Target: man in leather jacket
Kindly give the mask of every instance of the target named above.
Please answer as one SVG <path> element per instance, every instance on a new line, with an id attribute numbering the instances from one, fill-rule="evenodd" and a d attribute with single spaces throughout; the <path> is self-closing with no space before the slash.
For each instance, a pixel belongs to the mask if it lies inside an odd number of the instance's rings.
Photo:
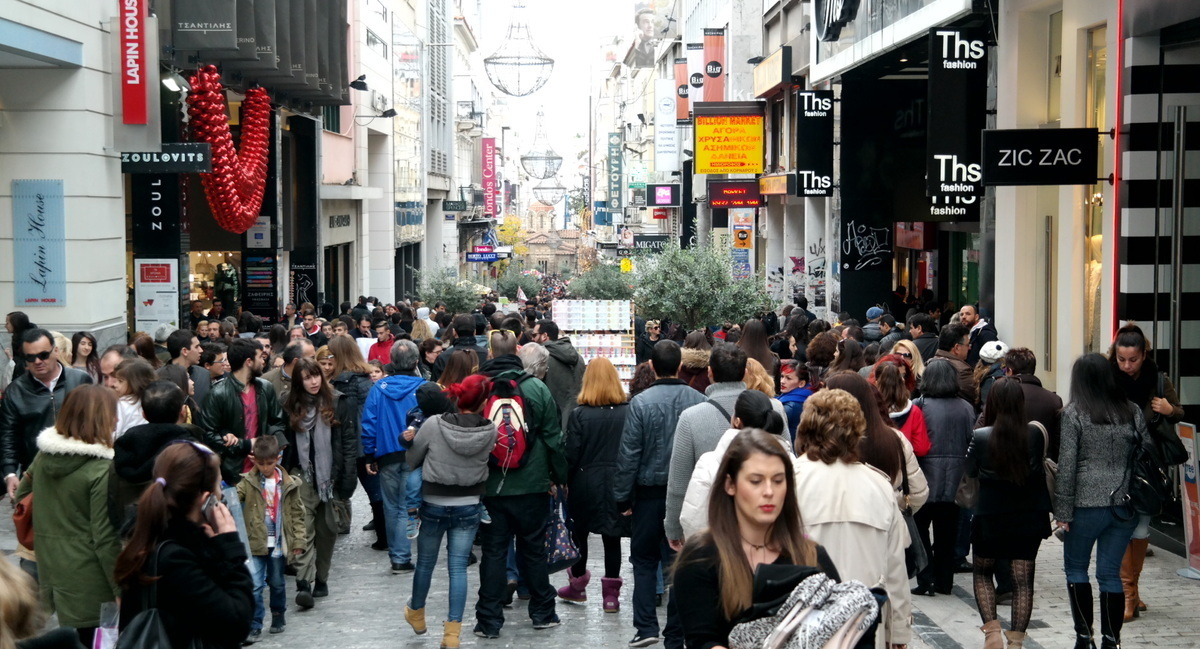
<path id="1" fill-rule="evenodd" d="M 54 425 L 58 413 L 69 392 L 78 386 L 92 383 L 91 377 L 85 372 L 67 367 L 59 361 L 51 333 L 43 329 L 34 329 L 25 333 L 20 348 L 25 358 L 27 371 L 12 381 L 5 393 L 0 408 L 0 472 L 5 478 L 7 493 L 10 498 L 14 495 L 19 481 L 18 470 L 27 469 L 37 453 L 36 438 L 44 429 Z"/>

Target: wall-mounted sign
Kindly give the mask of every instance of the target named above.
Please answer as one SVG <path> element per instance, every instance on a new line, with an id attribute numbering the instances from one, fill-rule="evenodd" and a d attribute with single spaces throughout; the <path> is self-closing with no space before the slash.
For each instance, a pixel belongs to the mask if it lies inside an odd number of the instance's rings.
<path id="1" fill-rule="evenodd" d="M 617 247 L 617 257 L 628 257 L 637 252 L 648 252 L 653 253 L 662 252 L 666 247 L 671 235 L 659 234 L 635 234 L 630 230 L 624 230 L 622 234 L 622 238 Z"/>
<path id="2" fill-rule="evenodd" d="M 271 216 L 267 215 L 261 215 L 256 218 L 255 222 L 245 233 L 245 247 L 248 249 L 267 249 L 271 247 Z"/>
<path id="3" fill-rule="evenodd" d="M 495 138 L 482 138 L 482 176 L 483 198 L 483 213 L 485 217 L 493 217 L 497 215 L 496 197 L 497 189 L 496 164 Z"/>
<path id="4" fill-rule="evenodd" d="M 472 251 L 472 252 L 479 253 L 490 253 L 495 252 L 494 246 L 488 245 L 474 245 Z"/>
<path id="5" fill-rule="evenodd" d="M 442 208 L 444 212 L 461 212 L 467 210 L 467 204 L 465 200 L 458 201 L 452 200 L 444 200 L 442 204 Z"/>
<path id="6" fill-rule="evenodd" d="M 677 183 L 673 184 L 647 184 L 647 202 L 650 207 L 676 207 L 680 206 L 681 188 L 680 184 Z"/>
<path id="7" fill-rule="evenodd" d="M 797 136 L 796 163 L 798 182 L 797 193 L 801 196 L 831 196 L 833 172 L 834 91 L 813 90 L 797 92 L 797 105 L 796 132 Z"/>
<path id="8" fill-rule="evenodd" d="M 206 0 L 202 2 L 176 0 L 171 3 L 171 15 L 174 47 L 178 51 L 223 51 L 234 53 L 238 51 L 236 21 L 236 0 Z"/>
<path id="9" fill-rule="evenodd" d="M 669 218 L 669 210 L 666 208 L 654 208 L 652 212 L 652 218 L 658 220 L 664 220 Z"/>
<path id="10" fill-rule="evenodd" d="M 796 193 L 797 179 L 796 174 L 790 173 L 781 174 L 765 175 L 759 178 L 759 192 L 763 195 L 790 195 Z"/>
<path id="11" fill-rule="evenodd" d="M 791 46 L 782 46 L 755 66 L 753 70 L 753 89 L 755 97 L 763 97 L 774 93 L 791 82 L 792 65 Z"/>
<path id="12" fill-rule="evenodd" d="M 1007 185 L 1091 185 L 1098 181 L 1098 128 L 1072 128 L 1067 129 L 1034 129 L 984 130 L 982 136 L 983 162 L 983 183 L 988 186 Z"/>
<path id="13" fill-rule="evenodd" d="M 212 172 L 211 143 L 162 143 L 162 152 L 121 152 L 121 173 L 141 173 L 164 174 L 191 173 L 208 173 Z"/>
<path id="14" fill-rule="evenodd" d="M 841 30 L 857 16 L 860 0 L 814 0 L 813 15 L 817 17 L 815 23 L 817 39 L 822 42 L 835 42 L 839 40 L 841 34 Z"/>
<path id="15" fill-rule="evenodd" d="M 704 28 L 703 33 L 703 44 L 704 78 L 703 97 L 704 101 L 720 101 L 724 100 L 725 82 L 725 62 L 726 40 L 724 28 Z"/>
<path id="16" fill-rule="evenodd" d="M 334 214 L 328 216 L 329 228 L 332 229 L 345 227 L 349 227 L 351 224 L 351 216 L 348 214 Z"/>
<path id="17" fill-rule="evenodd" d="M 927 196 L 982 196 L 984 192 L 980 143 L 980 132 L 986 127 L 987 69 L 987 46 L 985 40 L 971 30 L 937 27 L 929 31 L 929 52 L 928 97 L 935 99 L 928 101 L 926 191 Z"/>
<path id="18" fill-rule="evenodd" d="M 623 175 L 623 145 L 624 141 L 622 132 L 610 132 L 607 138 L 607 169 L 606 173 L 608 190 L 608 208 L 612 211 L 619 211 L 624 205 L 623 188 L 624 184 Z"/>
<path id="19" fill-rule="evenodd" d="M 18 308 L 33 306 L 66 306 L 66 270 L 64 189 L 62 180 L 16 180 L 12 181 L 13 262 L 14 266 L 15 301 Z"/>
<path id="20" fill-rule="evenodd" d="M 477 252 L 465 253 L 467 263 L 469 262 L 492 263 L 498 261 L 498 254 L 494 252 L 487 253 Z"/>
<path id="21" fill-rule="evenodd" d="M 124 124 L 143 125 L 148 123 L 147 63 L 150 59 L 146 49 L 146 27 L 147 13 L 146 0 L 119 0 L 119 35 L 121 84 L 122 118 Z"/>
<path id="22" fill-rule="evenodd" d="M 135 326 L 142 331 L 152 331 L 162 323 L 178 324 L 180 316 L 180 284 L 178 272 L 179 259 L 134 259 L 134 268 Z"/>
<path id="23" fill-rule="evenodd" d="M 174 174 L 137 174 L 130 178 L 130 193 L 133 248 L 134 257 L 150 257 L 163 258 L 181 255 L 181 177 Z"/>
<path id="24" fill-rule="evenodd" d="M 695 156 L 695 174 L 762 173 L 764 161 L 764 124 L 763 107 L 757 102 L 704 102 L 696 105 L 694 118 Z"/>
<path id="25" fill-rule="evenodd" d="M 710 180 L 708 190 L 709 204 L 710 208 L 749 208 L 761 206 L 762 202 L 758 180 Z"/>
<path id="26" fill-rule="evenodd" d="M 661 173 L 679 171 L 679 155 L 680 149 L 678 128 L 676 118 L 676 91 L 675 82 L 671 79 L 660 79 L 655 82 L 654 151 L 654 170 Z"/>

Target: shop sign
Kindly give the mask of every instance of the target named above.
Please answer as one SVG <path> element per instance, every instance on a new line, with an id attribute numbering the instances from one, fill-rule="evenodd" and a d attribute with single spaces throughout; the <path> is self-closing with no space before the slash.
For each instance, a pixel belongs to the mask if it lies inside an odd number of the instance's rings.
<path id="1" fill-rule="evenodd" d="M 138 331 L 153 331 L 162 323 L 178 324 L 180 317 L 180 281 L 178 273 L 179 259 L 134 259 L 134 270 L 135 324 Z"/>
<path id="2" fill-rule="evenodd" d="M 842 29 L 856 18 L 859 7 L 859 0 L 814 0 L 813 15 L 817 17 L 815 21 L 815 32 L 818 40 L 822 42 L 835 42 L 839 40 Z"/>
<path id="3" fill-rule="evenodd" d="M 623 187 L 623 134 L 619 132 L 609 132 L 607 143 L 607 167 L 608 197 L 608 208 L 612 211 L 618 211 L 624 206 Z"/>
<path id="4" fill-rule="evenodd" d="M 732 247 L 735 249 L 753 249 L 754 210 L 750 209 L 731 209 L 729 214 L 730 218 L 730 224 L 732 231 Z"/>
<path id="5" fill-rule="evenodd" d="M 980 135 L 986 125 L 987 44 L 974 30 L 936 27 L 929 31 L 929 52 L 928 96 L 934 100 L 928 102 L 926 192 L 927 196 L 982 196 L 984 192 Z"/>
<path id="6" fill-rule="evenodd" d="M 15 301 L 18 308 L 33 306 L 66 306 L 66 264 L 64 191 L 63 180 L 26 180 L 14 179 L 12 183 L 13 262 L 14 266 Z"/>
<path id="7" fill-rule="evenodd" d="M 474 245 L 472 251 L 472 252 L 479 253 L 490 253 L 495 252 L 494 246 L 488 245 Z"/>
<path id="8" fill-rule="evenodd" d="M 482 138 L 482 176 L 483 198 L 483 212 L 485 217 L 493 217 L 497 216 L 496 201 L 497 187 L 495 138 Z"/>
<path id="9" fill-rule="evenodd" d="M 121 173 L 140 174 L 138 173 L 155 174 L 206 173 L 212 172 L 211 143 L 162 143 L 162 152 L 121 152 Z"/>
<path id="10" fill-rule="evenodd" d="M 236 0 L 207 0 L 200 2 L 193 0 L 176 0 L 170 4 L 174 47 L 178 51 L 203 51 L 210 52 L 219 51 L 234 52 L 238 51 Z"/>
<path id="11" fill-rule="evenodd" d="M 182 252 L 180 236 L 181 228 L 181 177 L 175 174 L 139 174 L 131 176 L 130 189 L 133 252 L 135 257 L 144 256 L 164 257 L 177 256 Z"/>
<path id="12" fill-rule="evenodd" d="M 790 173 L 783 174 L 765 175 L 759 178 L 759 193 L 763 195 L 790 195 L 796 193 L 797 178 L 796 174 Z"/>
<path id="13" fill-rule="evenodd" d="M 276 291 L 276 267 L 277 261 L 275 255 L 243 254 L 243 270 L 245 290 L 242 303 L 244 309 L 272 323 L 276 318 L 278 311 Z"/>
<path id="14" fill-rule="evenodd" d="M 466 253 L 466 262 L 492 263 L 498 261 L 498 254 L 493 252 L 488 253 L 476 252 L 469 253 Z"/>
<path id="15" fill-rule="evenodd" d="M 672 184 L 647 184 L 647 196 L 648 204 L 653 207 L 677 207 L 680 205 L 681 187 L 678 183 Z"/>
<path id="16" fill-rule="evenodd" d="M 983 183 L 988 186 L 1035 185 L 1090 185 L 1097 182 L 1099 130 L 1094 128 L 1072 128 L 1068 129 L 1032 129 L 984 130 L 982 137 L 983 161 Z"/>
<path id="17" fill-rule="evenodd" d="M 752 276 L 753 270 L 750 258 L 751 249 L 741 248 L 735 248 L 731 251 L 733 263 L 732 276 L 735 280 L 749 279 Z"/>
<path id="18" fill-rule="evenodd" d="M 646 187 L 646 178 L 647 172 L 645 164 L 641 162 L 631 162 L 627 169 L 628 175 L 628 188 L 633 189 L 640 189 L 644 190 Z"/>
<path id="19" fill-rule="evenodd" d="M 690 109 L 694 112 L 697 102 L 704 101 L 703 88 L 705 78 L 704 71 L 704 43 L 688 43 L 686 47 L 688 96 Z"/>
<path id="20" fill-rule="evenodd" d="M 465 200 L 454 201 L 450 200 L 443 200 L 442 207 L 444 212 L 459 212 L 466 211 L 467 207 L 467 204 Z"/>
<path id="21" fill-rule="evenodd" d="M 774 93 L 791 82 L 792 63 L 791 46 L 782 46 L 755 66 L 753 70 L 753 90 L 755 97 L 760 98 Z"/>
<path id="22" fill-rule="evenodd" d="M 146 50 L 146 29 L 147 15 L 146 0 L 119 0 L 119 36 L 123 124 L 144 125 L 148 123 L 147 65 L 150 59 Z"/>
<path id="23" fill-rule="evenodd" d="M 703 47 L 704 74 L 703 100 L 710 102 L 723 100 L 725 88 L 725 46 L 726 40 L 724 28 L 704 28 L 703 33 Z"/>
<path id="24" fill-rule="evenodd" d="M 243 36 L 239 36 L 239 47 L 244 59 L 249 49 L 249 44 L 253 44 L 254 56 L 246 60 L 230 61 L 225 66 L 230 69 L 249 70 L 275 70 L 277 66 L 276 29 L 276 0 L 253 0 L 253 40 L 247 41 Z M 239 31 L 242 31 L 241 19 L 239 14 Z M 247 0 L 239 0 L 240 7 Z M 286 4 L 287 0 L 281 0 Z"/>
<path id="25" fill-rule="evenodd" d="M 758 174 L 763 172 L 764 146 L 764 119 L 761 105 L 755 102 L 716 102 L 698 104 L 696 108 L 694 135 L 695 139 L 695 174 Z"/>
<path id="26" fill-rule="evenodd" d="M 317 305 L 315 251 L 308 249 L 292 251 L 289 269 L 289 301 L 298 305 L 309 302 Z"/>
<path id="27" fill-rule="evenodd" d="M 652 218 L 658 220 L 664 220 L 669 218 L 669 210 L 666 208 L 654 208 L 652 211 Z"/>
<path id="28" fill-rule="evenodd" d="M 671 235 L 659 234 L 652 235 L 642 234 L 635 234 L 630 230 L 626 230 L 622 235 L 622 239 L 617 248 L 617 257 L 628 257 L 638 252 L 647 253 L 659 253 L 664 251 Z M 624 235 L 628 232 L 628 238 Z"/>
<path id="29" fill-rule="evenodd" d="M 675 84 L 672 79 L 659 79 L 655 83 L 654 152 L 654 170 L 659 173 L 679 171 L 679 136 L 676 118 L 676 101 Z"/>
<path id="30" fill-rule="evenodd" d="M 333 229 L 351 226 L 351 216 L 348 214 L 335 214 L 328 217 L 329 228 Z"/>
<path id="31" fill-rule="evenodd" d="M 676 58 L 674 61 L 674 71 L 676 119 L 676 124 L 688 124 L 690 120 L 690 108 L 689 97 L 690 93 L 687 75 L 687 58 Z"/>
<path id="32" fill-rule="evenodd" d="M 834 91 L 813 90 L 797 92 L 797 108 L 796 131 L 797 135 L 796 164 L 798 183 L 798 196 L 831 196 L 833 171 Z"/>
<path id="33" fill-rule="evenodd" d="M 260 215 L 256 219 L 254 224 L 245 232 L 245 247 L 248 249 L 269 249 L 271 246 L 271 216 L 267 215 Z M 331 217 L 331 224 L 333 219 L 335 217 Z"/>
<path id="34" fill-rule="evenodd" d="M 759 184 L 757 180 L 710 180 L 709 185 L 709 207 L 714 208 L 748 208 L 762 206 L 762 199 L 759 190 Z"/>

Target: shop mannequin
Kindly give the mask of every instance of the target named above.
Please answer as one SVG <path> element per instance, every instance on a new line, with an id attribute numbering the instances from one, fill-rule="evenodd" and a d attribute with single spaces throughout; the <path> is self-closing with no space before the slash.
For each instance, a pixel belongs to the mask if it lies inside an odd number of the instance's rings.
<path id="1" fill-rule="evenodd" d="M 240 280 L 238 270 L 233 264 L 223 260 L 217 267 L 214 280 L 214 297 L 222 301 L 230 313 L 236 311 L 236 304 L 240 298 Z"/>

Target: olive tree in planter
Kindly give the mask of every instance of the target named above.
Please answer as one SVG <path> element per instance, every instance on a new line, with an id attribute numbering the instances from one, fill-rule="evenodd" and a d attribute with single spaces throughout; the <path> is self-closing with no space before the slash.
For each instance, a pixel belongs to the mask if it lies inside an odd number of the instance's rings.
<path id="1" fill-rule="evenodd" d="M 581 274 L 569 283 L 567 294 L 574 299 L 609 300 L 631 300 L 634 292 L 631 286 L 633 275 L 621 273 L 618 267 L 614 265 L 597 263 L 589 270 Z"/>
<path id="2" fill-rule="evenodd" d="M 432 304 L 440 301 L 445 303 L 448 311 L 457 314 L 471 313 L 477 306 L 479 302 L 479 296 L 468 286 L 461 283 L 455 268 L 438 268 L 416 270 L 420 295 L 425 302 Z"/>
<path id="3" fill-rule="evenodd" d="M 710 246 L 682 249 L 672 243 L 660 253 L 642 256 L 637 259 L 634 275 L 634 298 L 638 314 L 647 318 L 666 318 L 691 330 L 728 321 L 740 323 L 772 307 L 774 303 L 766 291 L 764 278 L 759 273 L 747 279 L 734 279 L 732 258 L 729 249 Z"/>

